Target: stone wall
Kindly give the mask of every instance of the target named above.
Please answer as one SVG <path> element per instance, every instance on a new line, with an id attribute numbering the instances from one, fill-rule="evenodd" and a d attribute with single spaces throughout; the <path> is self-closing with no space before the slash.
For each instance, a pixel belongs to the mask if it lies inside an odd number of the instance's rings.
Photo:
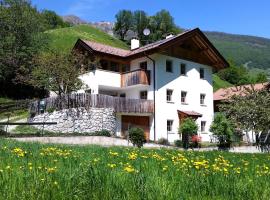
<path id="1" fill-rule="evenodd" d="M 67 109 L 59 111 L 55 111 L 51 113 L 46 113 L 36 116 L 31 119 L 32 122 L 57 122 L 57 125 L 44 125 L 44 129 L 52 132 L 71 133 L 91 133 L 96 131 L 107 130 L 113 135 L 115 134 L 116 130 L 116 118 L 114 110 L 109 108 L 91 108 L 88 110 L 84 108 L 73 108 L 71 109 Z M 42 125 L 38 125 L 37 128 L 42 129 Z"/>

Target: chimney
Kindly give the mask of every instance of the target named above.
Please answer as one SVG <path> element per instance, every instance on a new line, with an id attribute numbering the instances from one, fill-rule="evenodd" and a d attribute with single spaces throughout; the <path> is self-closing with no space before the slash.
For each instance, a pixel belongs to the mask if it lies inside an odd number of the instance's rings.
<path id="1" fill-rule="evenodd" d="M 174 36 L 173 34 L 168 34 L 170 35 L 166 36 L 166 39 L 170 38 Z"/>
<path id="2" fill-rule="evenodd" d="M 132 40 L 131 38 L 131 50 L 132 50 L 136 49 L 140 47 L 140 41 L 137 39 L 133 38 Z"/>

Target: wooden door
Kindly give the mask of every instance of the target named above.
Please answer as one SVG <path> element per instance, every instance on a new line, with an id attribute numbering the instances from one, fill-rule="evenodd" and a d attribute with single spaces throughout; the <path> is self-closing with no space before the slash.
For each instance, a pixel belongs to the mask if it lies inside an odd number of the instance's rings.
<path id="1" fill-rule="evenodd" d="M 127 132 L 129 128 L 135 127 L 142 128 L 144 130 L 145 136 L 147 141 L 149 141 L 150 137 L 150 123 L 149 116 L 131 116 L 123 115 L 122 118 L 122 128 L 121 133 L 123 137 L 125 137 Z"/>

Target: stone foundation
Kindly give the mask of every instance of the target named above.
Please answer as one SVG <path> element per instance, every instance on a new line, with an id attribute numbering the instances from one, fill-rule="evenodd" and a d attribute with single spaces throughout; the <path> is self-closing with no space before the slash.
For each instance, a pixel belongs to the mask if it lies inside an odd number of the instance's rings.
<path id="1" fill-rule="evenodd" d="M 44 125 L 44 130 L 53 132 L 70 133 L 92 133 L 98 131 L 104 130 L 108 130 L 111 134 L 111 135 L 115 135 L 116 129 L 116 118 L 114 110 L 110 108 L 91 108 L 88 110 L 84 108 L 73 108 L 71 109 L 67 109 L 59 111 L 55 111 L 51 113 L 46 113 L 36 116 L 31 119 L 32 122 L 56 122 L 58 125 Z M 37 129 L 42 129 L 42 125 L 36 125 Z"/>

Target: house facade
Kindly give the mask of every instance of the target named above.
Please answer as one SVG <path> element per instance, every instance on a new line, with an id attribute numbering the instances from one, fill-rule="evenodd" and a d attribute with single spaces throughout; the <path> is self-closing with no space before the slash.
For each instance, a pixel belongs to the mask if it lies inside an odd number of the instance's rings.
<path id="1" fill-rule="evenodd" d="M 116 134 L 121 137 L 126 137 L 128 129 L 132 127 L 140 127 L 145 131 L 146 139 L 156 141 L 161 138 L 168 139 L 171 143 L 175 140 L 179 139 L 178 128 L 184 118 L 189 117 L 194 118 L 199 126 L 199 134 L 203 141 L 208 141 L 211 134 L 209 130 L 214 114 L 212 76 L 212 72 L 229 66 L 226 61 L 215 48 L 201 31 L 197 28 L 182 33 L 176 36 L 172 36 L 160 41 L 140 47 L 138 40 L 134 39 L 131 42 L 131 50 L 124 50 L 90 41 L 78 40 L 73 49 L 85 52 L 99 62 L 79 77 L 84 83 L 84 88 L 77 92 L 84 93 L 90 93 L 101 97 L 114 96 L 113 106 L 117 107 L 116 112 L 117 125 Z"/>

